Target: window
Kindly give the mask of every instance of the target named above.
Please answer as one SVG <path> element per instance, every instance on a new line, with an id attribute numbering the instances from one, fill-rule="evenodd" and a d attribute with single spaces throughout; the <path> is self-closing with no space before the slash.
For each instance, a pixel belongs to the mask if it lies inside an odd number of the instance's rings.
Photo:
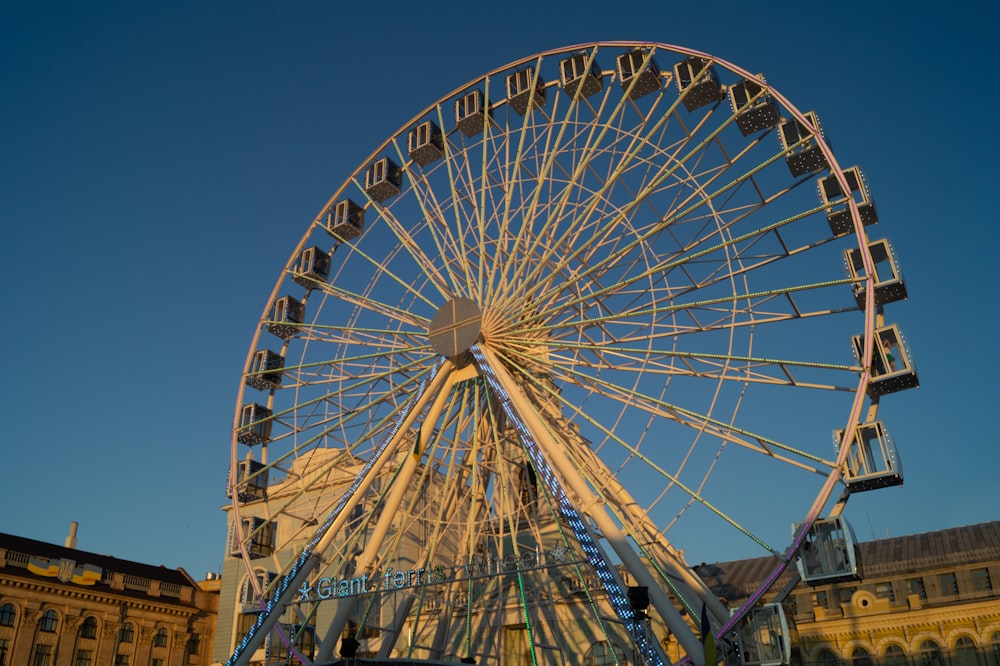
<path id="1" fill-rule="evenodd" d="M 857 590 L 857 587 L 851 586 L 853 587 L 840 588 L 838 591 L 839 596 L 839 600 L 841 604 L 849 604 L 854 594 Z"/>
<path id="2" fill-rule="evenodd" d="M 895 597 L 893 587 L 891 582 L 883 582 L 875 585 L 875 589 L 876 597 L 888 599 L 891 603 L 895 601 Z"/>
<path id="3" fill-rule="evenodd" d="M 9 650 L 9 639 L 0 639 L 0 666 L 7 666 L 7 658 Z"/>
<path id="4" fill-rule="evenodd" d="M 827 608 L 827 595 L 826 591 L 815 591 L 811 593 L 811 598 L 813 607 L 818 607 Z"/>
<path id="5" fill-rule="evenodd" d="M 974 591 L 981 592 L 987 592 L 993 590 L 990 575 L 988 569 L 983 568 L 981 569 L 976 569 L 971 571 L 972 585 Z"/>
<path id="6" fill-rule="evenodd" d="M 259 615 L 259 612 L 255 613 L 251 612 L 242 614 L 238 617 L 236 634 L 237 638 L 241 638 L 247 634 L 252 626 L 254 625 Z"/>
<path id="7" fill-rule="evenodd" d="M 38 622 L 38 629 L 42 632 L 52 633 L 56 631 L 58 624 L 58 617 L 54 610 L 47 610 L 41 617 Z"/>
<path id="8" fill-rule="evenodd" d="M 0 608 L 0 626 L 6 626 L 10 627 L 14 625 L 16 618 L 16 610 L 12 603 L 4 603 Z"/>
<path id="9" fill-rule="evenodd" d="M 906 581 L 908 595 L 915 595 L 925 601 L 927 598 L 925 587 L 922 578 L 914 578 Z"/>
<path id="10" fill-rule="evenodd" d="M 623 649 L 603 640 L 602 642 L 594 643 L 586 655 L 584 662 L 585 666 L 610 666 L 627 663 Z"/>
<path id="11" fill-rule="evenodd" d="M 836 655 L 831 651 L 827 649 L 822 649 L 817 655 L 817 663 L 821 666 L 837 666 L 839 661 Z"/>
<path id="12" fill-rule="evenodd" d="M 991 650 L 993 658 L 993 663 L 1000 665 L 1000 630 L 992 634 L 990 642 L 991 644 Z"/>
<path id="13" fill-rule="evenodd" d="M 124 623 L 119 633 L 119 643 L 133 643 L 135 632 L 134 625 L 130 623 Z"/>
<path id="14" fill-rule="evenodd" d="M 90 650 L 83 650 L 81 649 L 76 652 L 73 664 L 76 666 L 92 666 L 93 662 L 93 652 Z"/>
<path id="15" fill-rule="evenodd" d="M 873 663 L 869 652 L 865 648 L 857 647 L 851 652 L 851 666 L 872 666 Z"/>
<path id="16" fill-rule="evenodd" d="M 160 628 L 156 633 L 153 640 L 153 647 L 167 647 L 168 640 L 168 636 L 166 628 Z"/>
<path id="17" fill-rule="evenodd" d="M 164 666 L 164 660 L 162 659 L 152 659 L 152 661 L 151 666 Z"/>
<path id="18" fill-rule="evenodd" d="M 919 649 L 921 666 L 944 666 L 944 661 L 938 644 L 934 641 L 929 639 L 922 642 Z"/>
<path id="19" fill-rule="evenodd" d="M 98 627 L 96 618 L 90 616 L 85 619 L 80 628 L 79 633 L 79 637 L 87 639 L 93 639 L 97 637 L 97 633 Z"/>
<path id="20" fill-rule="evenodd" d="M 115 657 L 113 666 L 129 666 L 130 662 L 130 657 L 126 654 L 116 654 Z"/>
<path id="21" fill-rule="evenodd" d="M 32 666 L 50 666 L 52 654 L 52 645 L 36 644 L 33 657 Z"/>
<path id="22" fill-rule="evenodd" d="M 943 596 L 958 596 L 958 588 L 956 576 L 954 573 L 947 573 L 939 576 L 940 591 Z"/>
<path id="23" fill-rule="evenodd" d="M 198 634 L 194 634 L 189 639 L 187 648 L 188 654 L 192 655 L 196 655 L 200 654 L 200 637 Z"/>
<path id="24" fill-rule="evenodd" d="M 960 636 L 955 643 L 954 666 L 980 666 L 978 654 L 975 643 L 969 636 Z"/>
<path id="25" fill-rule="evenodd" d="M 896 644 L 889 644 L 884 651 L 884 666 L 906 666 L 907 660 L 902 647 Z"/>

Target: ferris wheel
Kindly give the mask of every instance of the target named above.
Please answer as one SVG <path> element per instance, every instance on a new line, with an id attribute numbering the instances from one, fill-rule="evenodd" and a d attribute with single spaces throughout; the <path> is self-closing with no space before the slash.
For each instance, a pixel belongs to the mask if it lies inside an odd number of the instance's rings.
<path id="1" fill-rule="evenodd" d="M 752 633 L 741 632 L 775 578 L 798 563 L 803 549 L 850 545 L 838 518 L 849 493 L 902 482 L 898 458 L 876 414 L 880 396 L 918 383 L 904 338 L 884 317 L 884 306 L 907 295 L 889 242 L 867 238 L 878 217 L 860 169 L 840 166 L 813 112 L 801 112 L 763 78 L 711 55 L 665 44 L 610 42 L 551 50 L 503 66 L 461 86 L 413 116 L 357 167 L 310 222 L 277 281 L 253 337 L 237 401 L 229 492 L 231 576 L 224 575 L 234 601 L 233 663 L 324 663 L 340 656 L 476 663 L 705 663 L 705 632 L 714 637 L 720 657 L 764 664 Z M 773 558 L 773 573 L 741 608 L 727 608 L 696 574 L 689 559 L 720 561 L 760 555 Z M 801 574 L 820 578 L 853 574 L 852 562 L 812 561 Z"/>

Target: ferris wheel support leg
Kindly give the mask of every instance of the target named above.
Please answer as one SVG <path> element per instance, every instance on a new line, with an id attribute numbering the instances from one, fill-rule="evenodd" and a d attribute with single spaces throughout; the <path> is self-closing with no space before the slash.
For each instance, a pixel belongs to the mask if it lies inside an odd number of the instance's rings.
<path id="1" fill-rule="evenodd" d="M 373 567 L 378 564 L 381 547 L 387 534 L 399 516 L 399 509 L 410 487 L 410 483 L 420 466 L 422 456 L 418 450 L 406 456 L 375 526 L 364 549 L 357 558 L 355 565 L 356 570 L 374 574 Z M 453 372 L 454 366 L 449 363 L 439 375 L 441 381 L 436 381 L 434 388 L 427 391 L 435 397 L 420 427 L 418 441 L 428 442 L 455 382 L 468 378 L 469 372 L 465 370 Z M 330 660 L 337 641 L 357 605 L 358 597 L 345 597 L 339 603 L 333 619 L 317 651 L 317 661 Z M 420 410 L 414 410 L 415 416 Z"/>
<path id="2" fill-rule="evenodd" d="M 588 461 L 587 468 L 594 483 L 598 485 L 606 497 L 612 498 L 622 516 L 633 521 L 634 537 L 640 539 L 652 549 L 659 551 L 658 561 L 669 569 L 667 574 L 677 578 L 684 586 L 687 599 L 693 596 L 705 604 L 709 612 L 722 625 L 729 616 L 728 611 L 700 577 L 694 574 L 684 561 L 682 556 L 656 527 L 624 486 L 597 458 L 591 449 L 577 442 L 574 449 L 579 459 Z M 672 632 L 677 630 L 671 626 Z"/>
<path id="3" fill-rule="evenodd" d="M 593 492 L 565 452 L 565 446 L 558 442 L 549 429 L 543 422 L 526 395 L 496 356 L 487 348 L 479 345 L 477 352 L 482 356 L 509 399 L 514 409 L 522 420 L 547 461 L 551 464 L 576 496 L 575 500 L 570 500 L 577 512 L 592 519 L 627 569 L 640 584 L 647 587 L 652 603 L 663 619 L 671 626 L 688 626 L 660 586 L 651 576 L 603 506 L 593 510 L 590 505 L 584 509 L 580 505 Z M 675 633 L 695 666 L 704 666 L 703 648 L 697 637 L 689 630 Z M 654 641 L 651 646 L 664 663 L 670 663 L 658 643 Z"/>
<path id="4" fill-rule="evenodd" d="M 347 497 L 343 498 L 335 519 L 320 530 L 324 530 L 315 546 L 307 553 L 298 569 L 288 575 L 275 597 L 268 604 L 261 622 L 253 627 L 245 642 L 237 646 L 233 655 L 227 662 L 226 666 L 246 666 L 254 653 L 274 626 L 289 602 L 314 569 L 322 562 L 322 555 L 336 537 L 341 534 L 353 507 L 358 504 L 380 471 L 403 440 L 403 435 L 411 426 L 440 386 L 451 374 L 455 366 L 446 360 L 405 415 L 392 438 L 382 449 L 370 466 L 363 472 L 363 476 Z"/>

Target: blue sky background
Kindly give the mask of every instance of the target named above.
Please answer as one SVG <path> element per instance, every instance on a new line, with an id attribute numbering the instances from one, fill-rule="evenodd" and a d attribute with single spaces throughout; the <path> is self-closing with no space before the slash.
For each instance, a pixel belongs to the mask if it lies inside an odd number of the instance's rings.
<path id="1" fill-rule="evenodd" d="M 959 3 L 861 3 L 717 3 L 505 2 L 182 2 L 4 3 L 0 11 L 0 271 L 5 293 L 0 339 L 6 373 L 0 400 L 0 480 L 4 497 L 0 531 L 62 544 L 72 520 L 80 522 L 79 548 L 154 564 L 185 568 L 196 577 L 220 569 L 225 547 L 225 488 L 233 407 L 251 334 L 290 251 L 335 188 L 384 140 L 419 110 L 478 75 L 522 56 L 561 46 L 601 39 L 657 41 L 699 49 L 759 72 L 802 110 L 816 109 L 842 165 L 860 164 L 870 182 L 881 220 L 876 236 L 888 235 L 901 259 L 911 299 L 888 310 L 911 343 L 923 387 L 883 399 L 881 412 L 904 458 L 906 484 L 853 499 L 847 511 L 861 539 L 921 532 L 1000 518 L 1000 443 L 995 422 L 1000 364 L 992 351 L 997 326 L 996 269 L 997 118 L 995 8 L 975 10 Z M 695 560 L 726 560 L 756 554 L 741 550 L 704 552 L 695 544 L 682 544 Z"/>

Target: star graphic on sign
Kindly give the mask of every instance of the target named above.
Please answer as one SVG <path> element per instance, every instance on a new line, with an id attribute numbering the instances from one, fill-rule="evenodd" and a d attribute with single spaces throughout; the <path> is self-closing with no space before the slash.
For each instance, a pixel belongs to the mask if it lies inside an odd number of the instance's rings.
<path id="1" fill-rule="evenodd" d="M 550 558 L 555 562 L 564 562 L 567 560 L 569 553 L 568 549 L 563 545 L 559 544 L 549 552 Z"/>
<path id="2" fill-rule="evenodd" d="M 308 599 L 313 588 L 307 583 L 309 582 L 304 582 L 298 590 L 299 597 L 299 601 L 307 600 Z"/>

